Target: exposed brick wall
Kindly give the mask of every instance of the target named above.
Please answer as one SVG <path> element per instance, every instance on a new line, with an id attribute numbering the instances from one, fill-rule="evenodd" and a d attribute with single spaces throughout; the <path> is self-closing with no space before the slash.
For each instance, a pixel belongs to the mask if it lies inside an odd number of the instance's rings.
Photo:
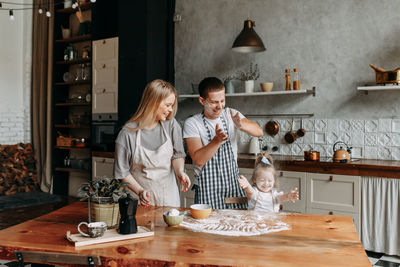
<path id="1" fill-rule="evenodd" d="M 21 112 L 0 112 L 0 144 L 15 144 L 20 142 L 27 143 L 31 142 L 30 137 L 31 133 L 30 126 L 30 116 L 29 112 L 19 111 Z"/>

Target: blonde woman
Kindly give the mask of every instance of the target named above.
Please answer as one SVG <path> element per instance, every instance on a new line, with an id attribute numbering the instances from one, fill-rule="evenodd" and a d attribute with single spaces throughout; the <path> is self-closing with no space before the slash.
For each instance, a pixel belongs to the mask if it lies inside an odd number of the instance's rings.
<path id="1" fill-rule="evenodd" d="M 174 87 L 169 83 L 160 79 L 148 83 L 143 93 L 138 109 L 131 119 L 126 123 L 120 132 L 116 140 L 114 173 L 115 177 L 129 183 L 129 189 L 133 191 L 138 197 L 141 205 L 168 206 L 172 206 L 176 207 L 180 206 L 179 192 L 176 180 L 178 180 L 182 191 L 187 191 L 190 186 L 190 179 L 184 171 L 184 159 L 186 155 L 184 151 L 181 127 L 174 117 L 177 110 L 177 93 Z"/>

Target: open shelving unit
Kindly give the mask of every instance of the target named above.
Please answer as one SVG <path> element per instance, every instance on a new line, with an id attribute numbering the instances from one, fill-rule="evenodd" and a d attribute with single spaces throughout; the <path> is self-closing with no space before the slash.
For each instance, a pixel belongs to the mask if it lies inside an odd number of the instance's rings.
<path id="1" fill-rule="evenodd" d="M 400 90 L 400 85 L 395 85 L 389 84 L 391 85 L 382 85 L 364 86 L 358 86 L 357 89 L 359 91 L 364 91 L 366 95 L 370 91 L 378 91 L 395 90 Z"/>
<path id="2" fill-rule="evenodd" d="M 256 96 L 262 96 L 283 95 L 295 95 L 308 94 L 312 94 L 314 97 L 316 94 L 316 88 L 314 87 L 311 89 L 294 90 L 286 91 L 280 91 L 262 92 L 244 93 L 246 92 L 241 93 L 225 94 L 226 97 L 232 97 L 247 96 L 251 97 Z M 199 96 L 198 94 L 194 95 L 188 94 L 182 94 L 184 95 L 179 95 L 179 98 L 198 98 Z"/>

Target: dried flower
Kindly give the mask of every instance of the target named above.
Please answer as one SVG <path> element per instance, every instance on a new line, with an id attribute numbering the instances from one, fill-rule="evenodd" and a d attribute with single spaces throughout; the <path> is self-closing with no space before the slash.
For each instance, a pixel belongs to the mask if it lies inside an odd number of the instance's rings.
<path id="1" fill-rule="evenodd" d="M 250 63 L 249 70 L 250 71 L 239 71 L 237 77 L 238 75 L 238 79 L 242 81 L 252 80 L 256 80 L 259 78 L 260 74 L 258 67 L 258 64 L 256 64 Z"/>

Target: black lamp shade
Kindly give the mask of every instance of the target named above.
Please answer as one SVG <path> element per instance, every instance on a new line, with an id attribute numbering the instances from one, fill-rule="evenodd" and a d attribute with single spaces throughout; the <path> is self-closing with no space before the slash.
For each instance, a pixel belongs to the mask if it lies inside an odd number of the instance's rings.
<path id="1" fill-rule="evenodd" d="M 233 44 L 232 49 L 233 51 L 242 53 L 261 52 L 265 51 L 266 49 L 264 46 L 263 42 L 261 39 L 254 30 L 253 27 L 255 27 L 255 23 L 254 21 L 246 20 L 244 23 L 244 27 L 243 29 L 235 40 Z"/>

